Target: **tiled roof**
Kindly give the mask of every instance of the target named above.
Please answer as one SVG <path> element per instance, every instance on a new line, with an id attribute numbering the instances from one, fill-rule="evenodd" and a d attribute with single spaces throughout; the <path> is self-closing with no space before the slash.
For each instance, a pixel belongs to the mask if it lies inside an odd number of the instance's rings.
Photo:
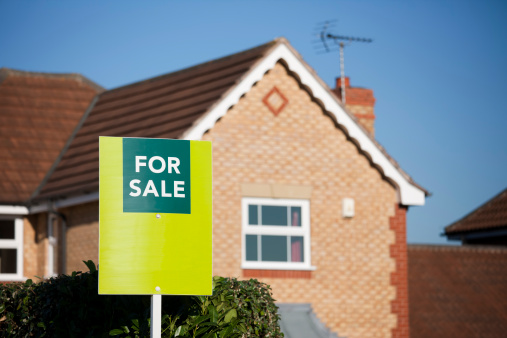
<path id="1" fill-rule="evenodd" d="M 0 183 L 0 204 L 22 204 L 27 201 L 37 188 L 55 160 L 94 96 L 104 89 L 78 74 L 57 74 L 26 72 L 4 68 L 0 68 L 0 146 L 0 175 L 2 179 Z"/>
<path id="2" fill-rule="evenodd" d="M 507 249 L 502 248 L 478 247 L 471 247 L 408 245 L 408 271 L 410 334 L 412 338 L 425 337 L 505 337 L 507 332 Z"/>
<path id="3" fill-rule="evenodd" d="M 336 118 L 339 114 L 341 123 L 348 126 L 343 129 L 365 154 L 384 175 L 395 182 L 403 192 L 406 202 L 420 205 L 424 203 L 424 197 L 428 192 L 415 183 L 371 136 L 358 124 L 354 116 L 343 108 L 332 92 L 292 48 L 284 38 L 278 38 L 268 43 L 249 50 L 172 73 L 104 92 L 88 110 L 86 119 L 81 128 L 77 129 L 68 149 L 64 149 L 61 156 L 54 165 L 55 169 L 48 174 L 32 202 L 37 203 L 48 198 L 63 198 L 98 192 L 98 136 L 144 137 L 163 138 L 198 138 L 208 129 L 225 113 L 226 106 L 235 104 L 239 98 L 238 94 L 255 84 L 252 80 L 259 79 L 262 72 L 268 71 L 277 57 L 290 59 L 293 67 L 304 74 L 306 81 L 312 85 L 311 93 L 320 92 L 318 100 L 325 100 Z M 301 83 L 305 87 L 310 85 Z"/>
<path id="4" fill-rule="evenodd" d="M 501 227 L 507 227 L 507 188 L 499 194 L 461 219 L 445 228 L 445 234 L 452 234 L 483 230 L 492 229 L 497 229 Z"/>
<path id="5" fill-rule="evenodd" d="M 248 71 L 277 41 L 273 41 L 246 51 L 165 75 L 104 92 L 100 96 L 82 127 L 76 134 L 70 146 L 36 199 L 43 199 L 49 197 L 60 197 L 96 191 L 99 183 L 98 162 L 98 136 L 144 137 L 155 138 L 179 138 L 243 77 Z"/>

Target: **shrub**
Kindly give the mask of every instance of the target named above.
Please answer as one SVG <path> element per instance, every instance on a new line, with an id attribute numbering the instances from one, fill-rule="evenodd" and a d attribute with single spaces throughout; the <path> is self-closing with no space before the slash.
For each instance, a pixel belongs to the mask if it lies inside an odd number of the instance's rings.
<path id="1" fill-rule="evenodd" d="M 0 285 L 0 336 L 5 337 L 107 337 L 111 336 L 124 337 L 149 337 L 150 296 L 124 296 L 98 295 L 98 272 L 92 262 L 88 260 L 89 273 L 74 272 L 70 275 L 63 275 L 36 283 L 29 280 L 24 283 L 17 283 Z M 214 277 L 213 296 L 163 296 L 162 329 L 164 337 L 284 337 L 279 328 L 277 309 L 268 286 L 255 280 L 244 281 L 228 278 Z"/>

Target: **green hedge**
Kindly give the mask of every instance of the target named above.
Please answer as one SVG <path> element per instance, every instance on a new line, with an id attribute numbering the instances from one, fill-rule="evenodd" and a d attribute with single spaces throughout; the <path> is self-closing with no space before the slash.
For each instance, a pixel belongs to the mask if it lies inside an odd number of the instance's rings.
<path id="1" fill-rule="evenodd" d="M 88 260 L 89 273 L 74 272 L 71 276 L 63 275 L 36 283 L 29 280 L 24 283 L 17 283 L 0 285 L 0 336 L 5 337 L 144 337 L 149 336 L 150 296 L 118 296 L 98 295 L 98 272 L 92 262 Z M 269 286 L 252 279 L 248 281 L 240 281 L 230 278 L 214 277 L 213 296 L 163 296 L 162 323 L 162 337 L 283 337 L 278 324 L 279 318 Z"/>

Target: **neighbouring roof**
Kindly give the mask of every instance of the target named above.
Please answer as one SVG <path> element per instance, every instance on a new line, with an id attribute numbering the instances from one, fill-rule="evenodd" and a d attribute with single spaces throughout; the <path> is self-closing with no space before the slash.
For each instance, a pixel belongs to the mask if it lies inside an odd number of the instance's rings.
<path id="1" fill-rule="evenodd" d="M 461 219 L 446 227 L 445 230 L 446 235 L 469 232 L 473 232 L 507 227 L 507 188 L 500 193 Z"/>
<path id="2" fill-rule="evenodd" d="M 0 175 L 2 179 L 0 183 L 0 204 L 11 204 L 15 205 L 25 203 L 36 189 L 55 161 L 58 155 L 95 95 L 104 89 L 79 74 L 58 74 L 27 72 L 5 68 L 0 68 L 0 164 Z"/>
<path id="3" fill-rule="evenodd" d="M 427 192 L 415 183 L 382 148 L 357 122 L 354 116 L 346 111 L 332 92 L 291 47 L 285 39 L 280 38 L 266 44 L 229 56 L 172 73 L 104 92 L 89 110 L 89 115 L 80 129 L 76 132 L 71 144 L 41 189 L 35 201 L 51 198 L 63 198 L 97 191 L 99 182 L 98 167 L 98 136 L 144 137 L 198 139 L 208 130 L 258 81 L 278 62 L 283 62 L 317 101 L 331 114 L 374 165 L 392 182 L 399 188 L 400 203 L 408 205 L 422 205 Z"/>
<path id="4" fill-rule="evenodd" d="M 316 316 L 311 307 L 311 304 L 303 303 L 295 303 L 291 304 L 287 303 L 278 303 L 278 313 L 280 316 L 280 328 L 286 338 L 339 338 L 336 334 L 330 331 Z"/>
<path id="5" fill-rule="evenodd" d="M 487 247 L 408 245 L 408 271 L 410 336 L 414 338 L 423 337 L 504 337 L 507 329 L 507 249 Z"/>

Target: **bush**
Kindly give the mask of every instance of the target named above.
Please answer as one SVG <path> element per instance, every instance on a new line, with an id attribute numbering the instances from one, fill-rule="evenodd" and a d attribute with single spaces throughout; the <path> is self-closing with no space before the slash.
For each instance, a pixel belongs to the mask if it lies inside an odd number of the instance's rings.
<path id="1" fill-rule="evenodd" d="M 0 336 L 5 337 L 107 337 L 111 336 L 124 337 L 149 337 L 150 296 L 124 296 L 98 295 L 98 273 L 93 263 L 88 260 L 89 273 L 75 272 L 70 275 L 63 275 L 36 283 L 29 280 L 24 283 L 0 285 Z M 163 337 L 284 337 L 279 328 L 277 311 L 269 286 L 252 279 L 248 281 L 240 281 L 230 278 L 214 277 L 213 296 L 163 296 L 162 323 Z"/>

